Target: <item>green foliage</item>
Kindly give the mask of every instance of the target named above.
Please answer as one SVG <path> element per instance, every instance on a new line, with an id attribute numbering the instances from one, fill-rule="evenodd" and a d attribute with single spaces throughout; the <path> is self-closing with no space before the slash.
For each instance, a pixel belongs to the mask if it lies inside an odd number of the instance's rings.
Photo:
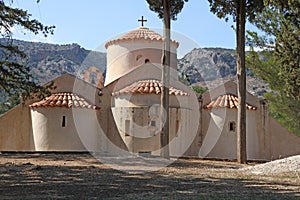
<path id="1" fill-rule="evenodd" d="M 180 73 L 182 74 L 178 77 L 180 82 L 184 83 L 186 85 L 190 85 L 191 83 L 190 84 L 190 79 L 188 75 L 187 75 L 183 72 Z"/>
<path id="2" fill-rule="evenodd" d="M 236 13 L 237 1 L 241 1 L 239 0 L 208 0 L 209 2 L 210 7 L 210 11 L 215 14 L 220 18 L 224 18 L 226 22 L 227 21 L 229 20 L 229 16 L 232 16 L 234 21 L 236 21 Z M 247 18 L 251 21 L 252 20 L 256 17 L 256 13 L 260 11 L 264 6 L 264 0 L 247 0 L 246 3 L 246 14 Z"/>
<path id="3" fill-rule="evenodd" d="M 11 31 L 13 27 L 19 27 L 35 34 L 39 34 L 40 33 L 46 36 L 53 33 L 54 26 L 45 26 L 37 20 L 29 18 L 31 15 L 27 11 L 17 8 L 13 8 L 6 5 L 6 1 L 0 0 L 0 34 L 3 39 L 1 40 L 0 45 L 0 90 L 9 93 L 9 94 L 22 93 L 24 98 L 29 96 L 33 93 L 37 93 L 42 94 L 48 89 L 37 85 L 37 83 L 32 80 L 33 78 L 28 67 L 25 53 L 13 44 L 12 35 L 13 35 Z"/>
<path id="4" fill-rule="evenodd" d="M 2 114 L 11 109 L 20 103 L 20 97 L 16 94 L 13 95 L 9 97 L 9 98 L 2 102 L 0 102 L 0 114 Z"/>
<path id="5" fill-rule="evenodd" d="M 204 88 L 200 86 L 192 86 L 192 88 L 196 93 L 201 94 L 206 93 L 204 92 L 208 91 L 208 88 Z"/>
<path id="6" fill-rule="evenodd" d="M 264 35 L 259 35 L 254 32 L 249 32 L 248 38 L 249 42 L 248 43 L 253 47 L 258 47 L 264 50 L 258 53 L 253 51 L 249 54 L 248 61 L 249 66 L 253 71 L 257 75 L 266 81 L 275 93 L 265 94 L 270 103 L 270 114 L 290 130 L 300 136 L 300 55 L 300 21 L 299 17 L 300 1 L 290 0 L 285 1 L 275 0 L 271 4 L 262 11 L 253 22 L 257 27 L 265 33 Z"/>
<path id="7" fill-rule="evenodd" d="M 170 16 L 172 20 L 177 20 L 177 14 L 180 13 L 183 7 L 185 2 L 188 2 L 188 0 L 170 0 L 170 8 L 171 16 Z M 158 17 L 162 19 L 163 17 L 163 0 L 146 0 L 149 5 L 150 10 L 155 12 L 158 13 Z"/>
<path id="8" fill-rule="evenodd" d="M 270 115 L 273 117 L 290 131 L 299 136 L 300 138 L 300 105 L 299 101 L 293 99 L 283 95 L 271 93 L 268 93 L 264 96 L 268 99 L 269 103 L 269 107 Z"/>

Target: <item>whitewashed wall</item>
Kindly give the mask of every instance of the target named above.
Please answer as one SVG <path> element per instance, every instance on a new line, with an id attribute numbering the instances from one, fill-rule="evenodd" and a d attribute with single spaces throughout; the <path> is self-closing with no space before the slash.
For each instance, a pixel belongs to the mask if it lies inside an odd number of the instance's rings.
<path id="1" fill-rule="evenodd" d="M 98 140 L 97 135 L 98 130 L 97 129 L 96 122 L 97 120 L 90 117 L 95 110 L 89 109 L 82 109 L 76 111 L 80 119 L 76 121 L 76 125 L 74 122 L 72 109 L 69 108 L 51 107 L 49 108 L 40 108 L 32 109 L 31 112 L 32 121 L 33 135 L 35 150 L 40 151 L 78 151 L 95 150 L 100 147 L 97 143 Z M 62 127 L 62 119 L 64 115 L 66 119 L 65 126 L 66 127 Z M 80 135 L 77 134 L 79 130 Z"/>
<path id="2" fill-rule="evenodd" d="M 203 112 L 204 116 L 203 117 L 204 119 L 202 124 L 203 136 L 203 142 L 199 154 L 200 157 L 207 158 L 230 159 L 236 159 L 237 145 L 237 136 L 236 127 L 234 131 L 230 131 L 229 124 L 233 121 L 237 126 L 237 109 L 219 108 L 214 108 L 214 109 Z M 247 110 L 246 112 L 247 124 L 246 128 L 247 134 L 247 156 L 249 160 L 256 160 L 265 159 L 264 155 L 266 138 L 262 135 L 262 128 L 259 122 L 259 112 L 256 110 Z"/>
<path id="3" fill-rule="evenodd" d="M 162 46 L 162 41 L 135 40 L 131 40 L 129 41 L 121 41 L 115 44 L 111 44 L 107 49 L 107 69 L 106 73 L 105 86 L 117 79 L 121 77 L 134 69 L 139 66 L 145 64 L 145 60 L 148 59 L 150 63 L 157 64 L 161 64 Z M 170 66 L 177 69 L 177 46 L 175 43 L 171 43 L 171 61 Z M 172 76 L 177 78 L 177 70 L 176 70 L 171 70 Z"/>
<path id="4" fill-rule="evenodd" d="M 134 153 L 143 152 L 152 152 L 153 155 L 160 155 L 160 130 L 161 126 L 160 117 L 160 95 L 152 94 L 134 94 L 132 95 L 124 95 L 113 97 L 113 103 L 112 111 L 116 125 L 121 136 L 129 151 Z M 176 96 L 170 95 L 170 108 L 169 112 L 170 116 L 169 120 L 170 128 L 169 146 L 171 156 L 182 156 L 191 145 L 197 132 L 197 128 L 193 128 L 193 123 L 191 115 L 193 114 L 192 110 L 189 106 L 189 100 L 190 96 Z"/>

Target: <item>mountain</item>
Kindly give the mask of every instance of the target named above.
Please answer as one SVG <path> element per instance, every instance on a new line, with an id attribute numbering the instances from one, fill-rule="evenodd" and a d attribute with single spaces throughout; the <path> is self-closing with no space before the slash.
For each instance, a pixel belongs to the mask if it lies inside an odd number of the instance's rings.
<path id="1" fill-rule="evenodd" d="M 91 67 L 95 67 L 103 73 L 105 72 L 106 64 L 106 53 L 98 52 L 85 49 L 77 44 L 70 44 L 62 45 L 34 42 L 29 42 L 18 40 L 13 40 L 13 45 L 17 46 L 27 54 L 28 58 L 25 64 L 29 66 L 35 80 L 42 84 L 52 80 L 58 76 L 65 73 L 70 73 L 82 79 L 84 71 Z M 179 79 L 192 85 L 198 85 L 203 87 L 212 88 L 222 84 L 224 81 L 231 80 L 235 80 L 236 69 L 235 50 L 220 48 L 196 48 L 189 52 L 182 58 L 178 60 L 178 67 Z M 265 83 L 254 76 L 250 70 L 247 70 L 248 86 L 248 90 L 252 93 L 258 96 L 262 96 L 269 89 Z"/>
<path id="2" fill-rule="evenodd" d="M 229 80 L 236 81 L 236 67 L 235 50 L 230 49 L 218 48 L 197 48 L 186 54 L 183 58 L 178 60 L 178 68 L 179 78 L 185 82 L 188 82 L 192 85 L 198 85 L 202 87 L 214 88 L 220 85 Z M 246 69 L 247 77 L 247 88 L 249 92 L 257 96 L 262 96 L 265 92 L 270 91 L 266 83 L 254 76 L 250 69 Z"/>
<path id="3" fill-rule="evenodd" d="M 236 75 L 236 69 L 235 50 L 230 49 L 216 48 L 197 48 L 186 54 L 183 58 L 178 60 L 178 69 L 180 74 L 184 74 L 189 77 L 191 84 L 204 81 L 211 81 L 219 78 L 223 78 L 232 75 Z M 253 76 L 252 72 L 249 70 L 247 70 L 247 76 Z"/>
<path id="4" fill-rule="evenodd" d="M 81 47 L 77 44 L 71 44 L 61 45 L 44 43 L 36 42 L 29 42 L 17 40 L 13 40 L 13 45 L 17 46 L 26 53 L 28 57 L 26 63 L 30 68 L 31 72 L 34 76 L 34 80 L 42 84 L 52 80 L 56 77 L 65 73 L 69 73 L 74 75 L 78 77 L 82 77 L 85 70 L 91 67 L 97 67 L 101 72 L 105 72 L 106 62 L 106 53 L 99 52 L 87 50 Z"/>

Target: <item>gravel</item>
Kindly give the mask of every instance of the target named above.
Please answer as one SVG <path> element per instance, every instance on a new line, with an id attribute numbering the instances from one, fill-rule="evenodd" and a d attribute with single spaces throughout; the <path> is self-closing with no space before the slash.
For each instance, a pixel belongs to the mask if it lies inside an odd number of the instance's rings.
<path id="1" fill-rule="evenodd" d="M 270 174 L 279 173 L 292 172 L 296 172 L 298 175 L 300 172 L 300 155 L 295 155 L 297 156 L 293 156 L 282 159 L 276 160 L 262 164 L 257 165 L 253 166 L 246 167 L 239 169 L 242 171 L 246 171 L 257 174 Z"/>

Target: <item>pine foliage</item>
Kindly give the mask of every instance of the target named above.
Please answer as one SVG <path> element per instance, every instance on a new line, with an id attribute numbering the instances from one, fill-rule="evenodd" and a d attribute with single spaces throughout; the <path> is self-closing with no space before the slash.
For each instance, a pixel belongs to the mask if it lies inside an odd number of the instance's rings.
<path id="1" fill-rule="evenodd" d="M 248 66 L 251 67 L 254 73 L 266 81 L 274 92 L 266 94 L 266 98 L 269 100 L 270 110 L 272 116 L 293 132 L 300 136 L 300 55 L 300 20 L 299 16 L 300 12 L 300 1 L 296 0 L 274 0 L 255 19 L 253 22 L 259 29 L 266 34 L 260 35 L 254 32 L 250 32 L 248 37 L 249 43 L 252 47 L 258 47 L 264 50 L 258 53 L 253 50 L 248 58 Z"/>
<path id="2" fill-rule="evenodd" d="M 177 16 L 179 12 L 180 13 L 183 8 L 185 2 L 188 2 L 188 0 L 170 0 L 170 16 L 172 20 L 177 20 Z M 155 12 L 158 13 L 158 17 L 162 19 L 163 17 L 163 0 L 146 0 L 149 5 L 150 10 Z"/>
<path id="3" fill-rule="evenodd" d="M 0 37 L 4 39 L 2 39 L 0 45 L 0 89 L 3 94 L 3 90 L 4 91 L 9 94 L 23 93 L 22 97 L 26 98 L 31 94 L 37 92 L 43 93 L 47 91 L 47 89 L 43 87 L 39 86 L 32 80 L 32 76 L 30 72 L 29 68 L 27 64 L 26 55 L 23 51 L 13 44 L 13 40 L 12 39 L 13 35 L 12 28 L 18 27 L 26 31 L 31 32 L 35 34 L 43 34 L 45 37 L 49 34 L 53 34 L 54 26 L 45 26 L 37 20 L 31 19 L 31 15 L 26 11 L 18 8 L 14 8 L 7 5 L 13 3 L 10 1 L 0 0 Z"/>

